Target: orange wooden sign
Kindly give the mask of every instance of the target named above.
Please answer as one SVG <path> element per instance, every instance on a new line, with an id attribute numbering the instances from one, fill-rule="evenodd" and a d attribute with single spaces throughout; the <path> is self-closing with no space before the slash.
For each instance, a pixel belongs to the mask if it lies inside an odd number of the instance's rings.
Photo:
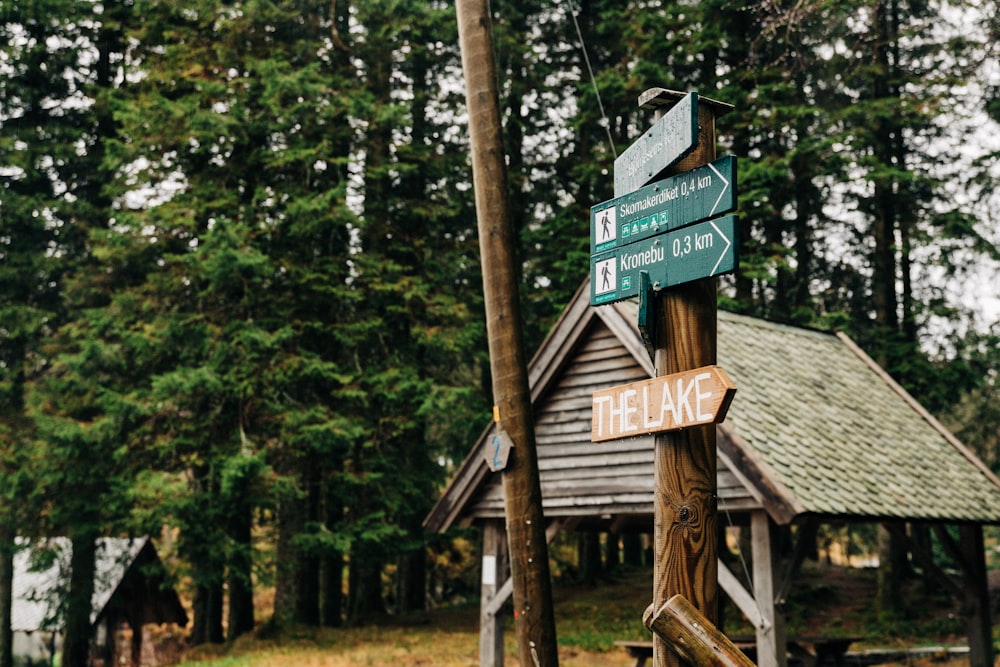
<path id="1" fill-rule="evenodd" d="M 678 430 L 690 427 L 723 421 L 737 388 L 722 367 L 714 365 L 593 392 L 592 441 L 597 442 L 655 433 Z"/>

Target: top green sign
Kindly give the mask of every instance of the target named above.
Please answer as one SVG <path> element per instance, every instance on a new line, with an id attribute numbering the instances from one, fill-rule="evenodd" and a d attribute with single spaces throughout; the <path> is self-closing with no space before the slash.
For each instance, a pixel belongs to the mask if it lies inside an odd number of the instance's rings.
<path id="1" fill-rule="evenodd" d="M 643 187 L 629 194 L 595 205 L 591 210 L 591 255 L 632 243 L 681 227 L 733 211 L 736 206 L 736 157 L 728 156 L 714 162 Z"/>
<path id="2" fill-rule="evenodd" d="M 658 178 L 662 172 L 687 155 L 698 145 L 698 94 L 691 91 L 657 121 L 616 159 L 614 165 L 614 195 L 619 197 L 634 191 Z"/>

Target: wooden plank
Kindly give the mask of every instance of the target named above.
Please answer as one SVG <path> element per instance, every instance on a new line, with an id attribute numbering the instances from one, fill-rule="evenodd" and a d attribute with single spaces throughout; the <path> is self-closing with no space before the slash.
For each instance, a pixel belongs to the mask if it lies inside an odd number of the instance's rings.
<path id="1" fill-rule="evenodd" d="M 576 356 L 574 361 L 578 361 L 581 355 L 592 353 L 598 353 L 602 351 L 615 350 L 622 347 L 621 343 L 606 326 L 592 328 L 593 333 L 582 343 Z"/>
<path id="2" fill-rule="evenodd" d="M 554 412 L 568 410 L 588 410 L 588 416 L 586 420 L 589 428 L 589 412 L 592 407 L 592 400 L 593 384 L 589 387 L 586 386 L 563 388 L 549 397 L 536 408 L 536 414 L 541 414 L 545 412 Z"/>
<path id="3" fill-rule="evenodd" d="M 567 365 L 567 372 L 579 372 L 584 371 L 590 368 L 595 364 L 606 364 L 613 360 L 617 362 L 621 368 L 630 367 L 639 367 L 624 346 L 617 345 L 612 348 L 597 351 L 589 355 L 591 358 L 586 360 L 574 359 L 571 363 Z"/>
<path id="4" fill-rule="evenodd" d="M 580 495 L 587 495 L 583 491 L 592 492 L 596 489 L 608 488 L 623 489 L 627 491 L 652 493 L 652 484 L 643 478 L 637 470 L 638 466 L 631 466 L 631 474 L 618 474 L 612 473 L 605 477 L 594 477 L 591 473 L 592 469 L 581 470 L 575 475 L 568 474 L 568 471 L 559 471 L 555 474 L 546 477 L 543 487 L 546 493 L 550 493 L 561 487 L 570 489 L 574 486 L 582 491 Z M 648 465 L 646 476 L 648 477 Z"/>
<path id="5" fill-rule="evenodd" d="M 609 512 L 613 509 L 617 511 L 618 506 L 627 503 L 633 503 L 645 508 L 652 502 L 646 494 L 619 493 L 600 496 L 583 498 L 579 497 L 569 498 L 555 498 L 551 504 L 553 508 L 571 507 L 580 509 L 587 508 L 598 510 L 595 514 Z M 549 502 L 544 505 L 549 508 Z"/>
<path id="6" fill-rule="evenodd" d="M 580 456 L 581 452 L 589 455 L 608 454 L 617 454 L 645 452 L 651 462 L 652 458 L 652 437 L 632 439 L 618 441 L 610 441 L 599 443 L 592 443 L 587 440 L 581 440 L 571 443 L 550 445 L 539 451 L 539 456 L 548 458 Z M 589 437 L 589 428 L 586 432 L 586 437 Z"/>
<path id="7" fill-rule="evenodd" d="M 544 502 L 545 512 L 554 518 L 563 517 L 579 517 L 594 518 L 602 515 L 649 517 L 651 501 L 647 495 L 625 494 L 615 494 L 607 496 L 591 498 L 586 502 L 580 502 L 575 498 L 556 498 Z M 484 503 L 472 503 L 469 512 L 479 519 L 503 518 L 504 514 L 502 504 Z"/>
<path id="8" fill-rule="evenodd" d="M 610 307 L 596 309 L 598 316 L 605 324 L 622 342 L 635 361 L 645 370 L 647 377 L 652 377 L 656 375 L 653 362 L 640 336 L 637 336 L 635 330 L 638 319 L 638 305 L 630 301 L 621 301 Z"/>
<path id="9" fill-rule="evenodd" d="M 596 351 L 576 358 L 565 368 L 564 375 L 574 375 L 587 373 L 598 364 L 609 372 L 614 372 L 613 364 L 617 363 L 620 369 L 635 366 L 634 361 L 630 359 L 626 349 L 617 343 L 613 348 Z"/>
<path id="10" fill-rule="evenodd" d="M 539 447 L 557 444 L 561 445 L 578 443 L 582 437 L 588 437 L 584 434 L 570 433 L 555 433 L 547 435 L 544 439 L 535 438 L 539 446 Z"/>
<path id="11" fill-rule="evenodd" d="M 581 443 L 589 443 L 589 429 L 585 430 L 581 429 L 578 423 L 568 423 L 564 424 L 555 424 L 545 425 L 538 439 L 539 443 L 543 443 L 548 446 L 553 446 L 557 445 L 564 446 L 574 445 L 582 450 Z M 554 455 L 547 453 L 539 455 L 548 456 Z"/>
<path id="12" fill-rule="evenodd" d="M 585 503 L 577 496 L 546 498 L 543 504 L 546 515 L 553 518 L 574 516 L 593 517 L 606 514 L 617 516 L 633 516 L 645 521 L 651 521 L 652 501 L 649 494 L 640 494 L 630 493 L 588 498 Z M 503 518 L 504 514 L 502 498 L 494 501 L 475 501 L 469 504 L 467 510 L 469 516 L 478 519 Z M 756 509 L 748 506 L 747 511 Z"/>
<path id="13" fill-rule="evenodd" d="M 557 384 L 558 388 L 577 386 L 584 384 L 592 385 L 597 382 L 605 383 L 636 378 L 648 378 L 649 376 L 637 365 L 623 366 L 626 358 L 609 358 L 590 364 L 584 369 L 580 369 L 575 372 L 568 372 Z"/>
<path id="14" fill-rule="evenodd" d="M 748 512 L 761 508 L 760 504 L 755 500 L 743 497 L 730 500 L 727 498 L 726 503 L 727 510 L 730 512 Z"/>
<path id="15" fill-rule="evenodd" d="M 729 470 L 720 466 L 717 472 L 717 483 L 719 488 L 722 489 L 744 488 L 742 484 L 736 476 Z"/>
<path id="16" fill-rule="evenodd" d="M 627 358 L 630 356 L 626 347 L 618 339 L 610 338 L 606 341 L 600 341 L 599 344 L 590 345 L 578 351 L 577 355 L 567 363 L 567 367 L 576 366 L 585 366 L 595 362 L 611 358 Z"/>
<path id="17" fill-rule="evenodd" d="M 539 468 L 546 471 L 565 470 L 576 468 L 586 468 L 599 469 L 618 464 L 633 463 L 649 463 L 649 455 L 644 452 L 627 452 L 620 455 L 604 454 L 591 457 L 587 456 L 571 457 L 539 458 Z"/>
<path id="18" fill-rule="evenodd" d="M 624 359 L 628 358 L 627 350 L 618 343 L 613 348 L 579 352 L 575 357 L 571 367 L 586 368 L 589 364 L 602 361 L 608 359 Z"/>
<path id="19" fill-rule="evenodd" d="M 578 351 L 572 360 L 571 359 L 565 368 L 582 367 L 586 367 L 591 364 L 614 358 L 625 358 L 627 352 L 620 342 L 615 339 L 609 339 L 606 345 L 592 345 Z"/>
<path id="20" fill-rule="evenodd" d="M 578 426 L 582 423 L 586 424 L 590 421 L 591 415 L 591 411 L 586 407 L 574 409 L 546 409 L 538 412 L 535 419 L 536 427 L 542 425 L 564 425 L 568 424 Z"/>
<path id="21" fill-rule="evenodd" d="M 606 497 L 624 495 L 634 495 L 637 487 L 627 484 L 614 484 L 596 485 L 587 489 L 587 493 L 582 494 L 573 490 L 581 488 L 568 481 L 545 487 L 545 505 L 549 502 L 558 502 L 567 499 L 577 505 L 577 499 L 596 497 Z M 651 505 L 653 499 L 653 489 L 646 489 L 644 496 Z"/>
<path id="22" fill-rule="evenodd" d="M 532 403 L 549 391 L 550 384 L 557 375 L 564 364 L 565 360 L 571 356 L 578 342 L 586 339 L 586 333 L 597 321 L 585 298 L 574 298 L 571 302 L 570 308 L 561 315 L 556 327 L 562 331 L 562 335 L 547 337 L 528 365 L 529 371 L 529 385 L 531 389 Z M 582 288 L 577 292 L 582 295 Z"/>

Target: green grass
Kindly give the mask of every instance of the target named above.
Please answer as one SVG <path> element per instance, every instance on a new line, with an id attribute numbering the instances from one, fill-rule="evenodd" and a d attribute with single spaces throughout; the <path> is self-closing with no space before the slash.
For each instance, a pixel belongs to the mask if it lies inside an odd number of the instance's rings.
<path id="1" fill-rule="evenodd" d="M 478 601 L 472 601 L 422 614 L 359 628 L 313 630 L 299 628 L 279 639 L 241 638 L 233 646 L 199 647 L 189 653 L 185 667 L 349 667 L 386 664 L 449 667 L 478 665 Z M 797 579 L 786 608 L 789 634 L 864 637 L 854 648 L 964 644 L 964 628 L 952 604 L 935 598 L 924 599 L 915 592 L 906 618 L 884 618 L 873 609 L 871 592 L 875 574 L 872 570 L 829 570 L 809 564 Z M 624 569 L 611 580 L 592 587 L 557 582 L 554 588 L 555 608 L 561 665 L 565 667 L 625 667 L 631 663 L 624 651 L 614 646 L 616 640 L 645 640 L 651 638 L 640 619 L 651 600 L 652 570 L 644 569 Z M 515 633 L 510 605 L 503 611 L 508 620 L 505 638 L 507 665 L 517 665 Z M 725 605 L 725 627 L 730 633 L 753 634 L 734 606 Z"/>

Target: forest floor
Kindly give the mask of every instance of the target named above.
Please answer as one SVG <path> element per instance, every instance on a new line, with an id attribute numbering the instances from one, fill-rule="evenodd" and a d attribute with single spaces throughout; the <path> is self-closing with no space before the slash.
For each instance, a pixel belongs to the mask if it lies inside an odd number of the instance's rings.
<path id="1" fill-rule="evenodd" d="M 226 647 L 200 647 L 187 653 L 185 667 L 351 667 L 369 665 L 401 665 L 451 667 L 478 665 L 478 605 L 472 601 L 424 613 L 389 619 L 382 623 L 356 628 L 299 631 L 280 638 L 245 637 Z M 906 614 L 893 618 L 880 617 L 873 607 L 877 571 L 807 563 L 794 584 L 786 610 L 789 635 L 857 638 L 851 651 L 966 646 L 963 625 L 955 606 L 936 591 L 927 591 L 920 581 L 907 581 L 903 592 Z M 644 568 L 624 571 L 594 586 L 557 584 L 554 591 L 560 662 L 564 667 L 627 667 L 634 663 L 613 641 L 622 639 L 637 640 L 651 637 L 641 624 L 641 616 L 650 599 L 651 570 Z M 932 651 L 922 656 L 883 664 L 912 667 L 964 667 L 968 659 L 949 659 Z M 749 626 L 742 626 L 738 611 L 729 604 L 724 610 L 726 630 L 737 635 L 750 633 Z M 506 665 L 519 665 L 512 621 L 505 634 Z M 1000 571 L 991 572 L 991 591 L 1000 593 Z"/>

